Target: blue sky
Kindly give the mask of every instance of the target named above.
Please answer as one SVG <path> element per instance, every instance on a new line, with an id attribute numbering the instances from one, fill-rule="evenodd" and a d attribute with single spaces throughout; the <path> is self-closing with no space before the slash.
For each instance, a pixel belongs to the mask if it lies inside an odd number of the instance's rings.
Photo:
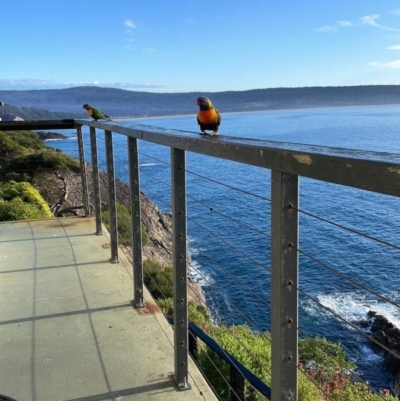
<path id="1" fill-rule="evenodd" d="M 166 92 L 245 90 L 257 88 L 386 84 L 400 84 L 400 0 L 280 0 L 213 1 L 155 0 L 96 0 L 51 2 L 47 0 L 2 0 L 1 7 L 0 89 L 40 89 L 95 85 L 141 91 Z"/>

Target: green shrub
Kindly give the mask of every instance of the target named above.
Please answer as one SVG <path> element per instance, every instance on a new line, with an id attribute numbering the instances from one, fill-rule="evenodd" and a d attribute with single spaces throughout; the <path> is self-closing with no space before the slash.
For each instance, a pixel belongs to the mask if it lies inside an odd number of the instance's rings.
<path id="1" fill-rule="evenodd" d="M 28 174 L 24 173 L 10 172 L 4 174 L 3 179 L 4 182 L 12 181 L 19 182 L 27 182 L 31 184 L 32 184 L 32 177 Z"/>
<path id="2" fill-rule="evenodd" d="M 206 309 L 200 305 L 196 305 L 193 301 L 188 301 L 188 315 L 189 321 L 194 323 L 200 327 L 210 323 L 210 318 Z M 164 315 L 169 317 L 173 317 L 173 298 L 167 298 L 165 299 L 158 299 L 157 301 L 158 305 L 161 309 Z"/>
<path id="3" fill-rule="evenodd" d="M 4 166 L 2 170 L 4 172 L 15 172 L 26 173 L 32 175 L 37 171 L 67 171 L 71 170 L 75 172 L 80 172 L 80 167 L 79 162 L 68 155 L 50 150 L 43 150 L 39 152 L 16 157 Z"/>
<path id="4" fill-rule="evenodd" d="M 47 147 L 39 137 L 38 134 L 30 131 L 11 131 L 7 133 L 13 141 L 30 152 L 40 150 L 46 149 Z"/>
<path id="5" fill-rule="evenodd" d="M 173 297 L 173 275 L 172 268 L 168 266 L 163 268 L 157 263 L 153 261 L 149 260 L 145 260 L 143 264 L 144 274 L 144 282 L 146 286 L 155 299 L 158 300 Z"/>
<path id="6" fill-rule="evenodd" d="M 315 338 L 309 338 L 299 339 L 299 361 L 302 365 L 307 366 L 317 371 L 318 370 L 323 369 L 325 377 L 329 380 L 333 380 L 337 373 L 338 366 L 340 366 L 344 369 L 343 373 L 347 378 L 349 371 L 356 369 L 356 364 L 348 359 L 344 350 L 339 343 L 330 343 L 324 338 L 317 337 Z"/>
<path id="7" fill-rule="evenodd" d="M 26 150 L 25 148 L 17 143 L 10 137 L 8 133 L 1 131 L 0 132 L 0 158 L 3 159 L 13 157 L 14 155 L 23 154 Z"/>
<path id="8" fill-rule="evenodd" d="M 37 190 L 28 183 L 24 182 L 19 182 L 11 181 L 6 183 L 0 184 L 0 221 L 8 221 L 34 219 L 40 219 L 53 217 L 49 207 Z"/>

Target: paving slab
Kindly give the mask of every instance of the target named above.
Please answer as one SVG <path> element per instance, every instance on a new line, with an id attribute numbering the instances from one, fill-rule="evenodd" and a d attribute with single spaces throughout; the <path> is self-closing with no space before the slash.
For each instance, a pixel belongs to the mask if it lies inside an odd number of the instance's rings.
<path id="1" fill-rule="evenodd" d="M 120 263 L 110 263 L 109 235 L 104 227 L 104 236 L 95 236 L 95 222 L 93 218 L 61 218 L 57 219 L 0 223 L 0 393 L 21 401 L 58 401 L 149 400 L 160 401 L 179 400 L 183 401 L 200 400 L 217 401 L 215 396 L 193 362 L 189 365 L 191 390 L 180 391 L 174 383 L 173 332 L 147 291 L 144 297 L 149 308 L 142 310 L 134 309 L 131 304 L 133 291 L 132 268 L 124 254 L 119 252 Z"/>

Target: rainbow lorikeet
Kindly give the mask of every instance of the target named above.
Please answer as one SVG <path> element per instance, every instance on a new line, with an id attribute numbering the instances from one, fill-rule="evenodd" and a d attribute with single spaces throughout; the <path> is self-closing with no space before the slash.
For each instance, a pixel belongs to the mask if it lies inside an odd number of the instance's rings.
<path id="1" fill-rule="evenodd" d="M 110 121 L 111 121 L 111 117 L 105 114 L 99 110 L 94 108 L 90 105 L 88 104 L 84 104 L 83 107 L 87 112 L 89 116 L 93 118 L 96 121 L 100 119 L 104 119 Z"/>
<path id="2" fill-rule="evenodd" d="M 206 97 L 202 96 L 197 99 L 197 104 L 200 109 L 197 115 L 197 121 L 203 134 L 206 134 L 205 130 L 213 130 L 212 135 L 218 135 L 219 127 L 221 123 L 221 116 L 219 112 L 214 107 L 211 101 Z"/>

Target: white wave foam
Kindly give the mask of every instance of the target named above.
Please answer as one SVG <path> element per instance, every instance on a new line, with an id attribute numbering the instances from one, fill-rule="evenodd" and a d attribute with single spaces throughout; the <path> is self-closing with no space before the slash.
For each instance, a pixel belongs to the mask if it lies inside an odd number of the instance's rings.
<path id="1" fill-rule="evenodd" d="M 143 164 L 140 164 L 139 168 L 140 167 L 148 167 L 155 166 L 158 164 L 154 163 L 147 163 Z"/>
<path id="2" fill-rule="evenodd" d="M 203 287 L 205 287 L 213 284 L 214 280 L 207 274 L 201 269 L 201 265 L 198 262 L 191 260 L 189 267 L 189 277 L 194 281 L 198 283 Z"/>
<path id="3" fill-rule="evenodd" d="M 363 345 L 360 348 L 361 353 L 362 351 L 362 359 L 371 363 L 380 363 L 382 360 L 382 356 L 372 351 L 371 348 L 365 345 Z"/>
<path id="4" fill-rule="evenodd" d="M 65 138 L 53 138 L 45 139 L 44 142 L 58 141 L 62 141 L 71 140 L 77 141 L 77 138 L 75 137 L 69 137 Z"/>
<path id="5" fill-rule="evenodd" d="M 373 299 L 367 299 L 363 294 L 355 293 L 333 293 L 331 294 L 320 294 L 315 296 L 321 304 L 328 308 L 338 315 L 350 322 L 357 323 L 366 318 L 368 310 L 372 310 L 385 317 L 396 326 L 400 328 L 400 312 L 398 308 L 381 300 Z M 331 313 L 313 302 L 307 300 L 302 305 L 305 311 L 311 315 L 316 316 L 323 316 L 332 315 Z"/>

